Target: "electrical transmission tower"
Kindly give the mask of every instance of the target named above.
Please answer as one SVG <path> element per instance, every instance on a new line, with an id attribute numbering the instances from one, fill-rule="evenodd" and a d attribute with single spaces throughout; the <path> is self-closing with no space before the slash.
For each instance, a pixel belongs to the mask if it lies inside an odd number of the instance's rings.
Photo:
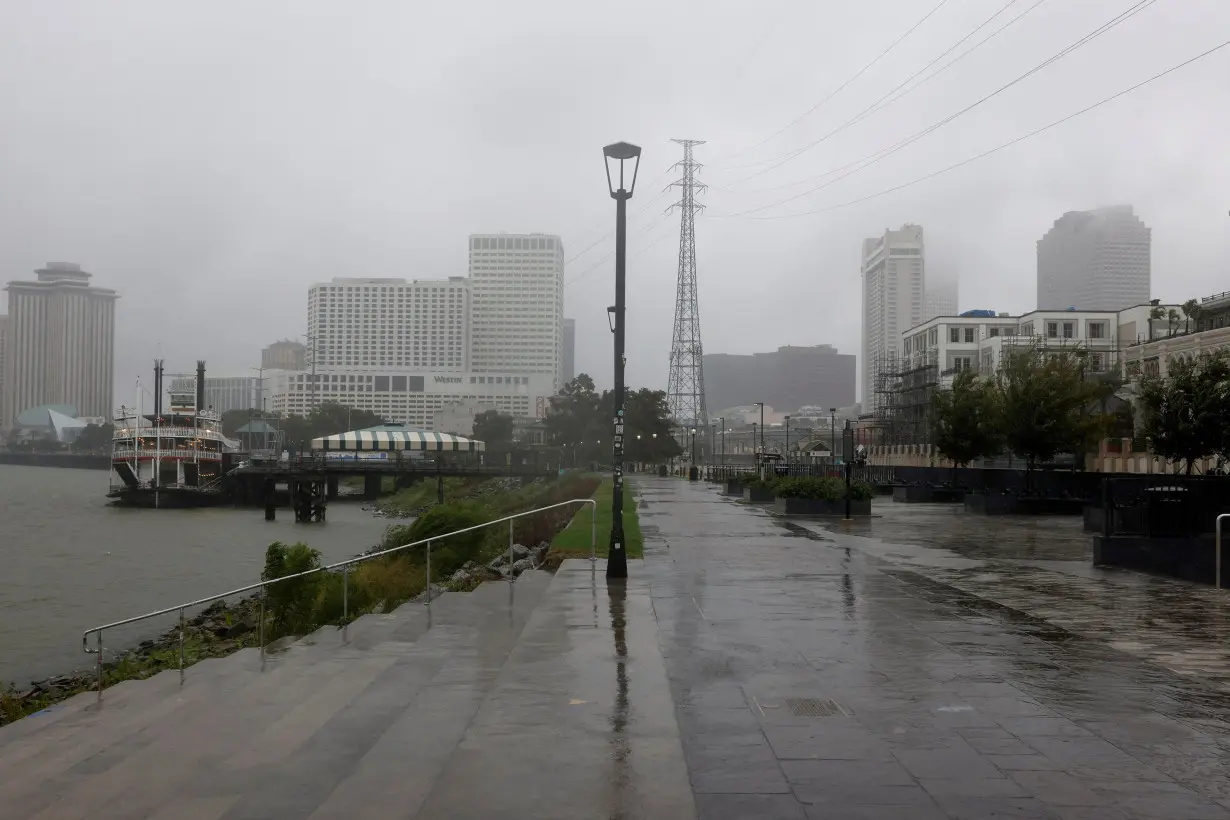
<path id="1" fill-rule="evenodd" d="M 707 186 L 695 180 L 696 171 L 702 166 L 693 159 L 693 146 L 704 144 L 702 140 L 674 139 L 684 147 L 684 159 L 673 167 L 681 169 L 681 178 L 667 186 L 681 189 L 681 199 L 670 207 L 680 209 L 681 225 L 678 264 L 677 293 L 668 385 L 668 402 L 673 421 L 685 436 L 691 428 L 701 435 L 708 424 L 703 375 L 703 350 L 698 306 L 694 217 L 704 206 L 695 200 L 696 191 L 705 191 Z"/>

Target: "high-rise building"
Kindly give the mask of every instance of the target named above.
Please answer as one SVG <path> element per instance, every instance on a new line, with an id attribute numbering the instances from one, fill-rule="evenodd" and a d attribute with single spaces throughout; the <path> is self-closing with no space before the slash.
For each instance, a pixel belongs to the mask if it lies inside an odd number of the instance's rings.
<path id="1" fill-rule="evenodd" d="M 959 294 L 958 279 L 941 276 L 931 273 L 926 275 L 923 322 L 942 316 L 955 316 L 959 314 L 958 298 Z"/>
<path id="2" fill-rule="evenodd" d="M 862 376 L 861 393 L 864 413 L 874 411 L 876 403 L 875 377 L 877 364 L 899 346 L 901 332 L 921 323 L 924 309 L 925 277 L 924 236 L 922 226 L 907 224 L 899 230 L 889 230 L 881 237 L 864 239 L 862 250 L 862 359 L 860 366 Z"/>
<path id="3" fill-rule="evenodd" d="M 306 347 L 302 342 L 290 340 L 280 340 L 270 345 L 262 350 L 261 368 L 267 370 L 302 370 L 307 362 Z"/>
<path id="4" fill-rule="evenodd" d="M 4 381 L 6 338 L 6 332 L 7 316 L 0 314 L 0 430 L 8 430 L 8 425 L 7 420 L 4 414 L 5 410 L 4 395 Z"/>
<path id="5" fill-rule="evenodd" d="M 563 380 L 563 292 L 564 254 L 561 239 L 553 235 L 473 234 L 469 240 L 469 270 L 472 306 L 470 317 L 471 369 L 477 373 L 526 373 L 551 375 L 557 388 Z"/>
<path id="6" fill-rule="evenodd" d="M 1151 231 L 1134 213 L 1131 205 L 1118 205 L 1086 211 L 1066 212 L 1037 243 L 1037 306 L 1039 310 L 1075 308 L 1079 310 L 1117 310 L 1149 302 L 1151 285 Z"/>
<path id="7" fill-rule="evenodd" d="M 575 359 L 575 339 L 576 325 L 574 319 L 564 318 L 563 323 L 562 372 L 562 381 L 565 385 L 576 377 Z"/>
<path id="8" fill-rule="evenodd" d="M 307 363 L 306 367 L 397 368 L 443 371 L 467 369 L 470 314 L 470 283 L 463 277 L 451 277 L 445 280 L 413 280 L 385 278 L 335 278 L 330 282 L 313 285 L 309 290 Z"/>
<path id="9" fill-rule="evenodd" d="M 210 409 L 219 414 L 234 410 L 261 409 L 261 378 L 257 376 L 229 377 L 210 377 L 206 376 L 204 386 L 205 409 Z M 168 393 L 196 393 L 196 376 L 189 377 L 185 376 L 172 379 Z"/>
<path id="10" fill-rule="evenodd" d="M 8 283 L 8 318 L 6 329 L 3 405 L 0 415 L 9 424 L 21 411 L 47 403 L 74 406 L 82 417 L 113 417 L 114 337 L 114 305 L 117 295 L 115 291 L 90 286 L 91 275 L 72 263 L 51 263 L 36 271 L 37 281 L 16 281 Z"/>
<path id="11" fill-rule="evenodd" d="M 784 346 L 774 352 L 745 355 L 725 354 L 705 354 L 703 358 L 707 406 L 711 411 L 710 416 L 729 408 L 763 402 L 780 413 L 793 413 L 803 406 L 843 407 L 853 404 L 855 399 L 856 355 L 841 354 L 831 345 L 812 346 Z"/>

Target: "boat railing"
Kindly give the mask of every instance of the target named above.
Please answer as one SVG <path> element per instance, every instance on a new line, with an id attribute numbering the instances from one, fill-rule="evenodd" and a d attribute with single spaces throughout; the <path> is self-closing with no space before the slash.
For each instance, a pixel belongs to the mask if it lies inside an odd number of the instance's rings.
<path id="1" fill-rule="evenodd" d="M 349 624 L 348 592 L 350 567 L 404 551 L 425 547 L 426 564 L 426 605 L 431 605 L 431 552 L 433 543 L 503 523 L 508 523 L 508 542 L 509 584 L 516 580 L 511 568 L 514 561 L 514 528 L 516 520 L 529 516 L 574 505 L 590 505 L 591 563 L 596 563 L 597 527 L 597 501 L 591 498 L 569 500 L 517 513 L 472 526 L 436 535 L 391 548 L 368 553 L 329 565 L 262 581 L 253 584 L 85 630 L 82 638 L 83 652 L 96 656 L 97 691 L 101 702 L 103 687 L 103 631 L 178 612 L 179 618 L 179 653 L 178 664 L 181 685 L 184 679 L 185 657 L 186 610 L 245 593 L 258 592 L 258 641 L 262 663 L 264 659 L 265 591 L 267 587 L 316 574 L 341 570 L 343 579 L 342 610 L 342 628 Z M 96 648 L 89 648 L 90 635 L 96 636 Z"/>

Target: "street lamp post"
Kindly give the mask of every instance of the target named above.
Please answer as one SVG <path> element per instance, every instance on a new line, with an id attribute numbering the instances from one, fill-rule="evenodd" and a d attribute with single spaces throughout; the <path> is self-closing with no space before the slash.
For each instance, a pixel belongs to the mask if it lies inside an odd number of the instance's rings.
<path id="1" fill-rule="evenodd" d="M 836 408 L 831 406 L 830 411 L 831 416 L 830 420 L 831 436 L 830 459 L 831 464 L 835 465 L 835 416 Z"/>
<path id="2" fill-rule="evenodd" d="M 696 428 L 690 428 L 691 442 L 691 467 L 695 469 L 697 460 L 696 445 Z"/>
<path id="3" fill-rule="evenodd" d="M 760 468 L 759 459 L 763 457 L 765 451 L 764 444 L 764 402 L 755 402 L 754 404 L 760 408 L 760 438 L 758 451 L 758 472 Z M 756 444 L 755 435 L 753 435 L 753 445 L 755 449 Z"/>
<path id="4" fill-rule="evenodd" d="M 614 335 L 614 393 L 612 491 L 612 523 L 606 573 L 607 579 L 624 579 L 628 574 L 622 513 L 623 503 L 623 453 L 625 385 L 625 309 L 627 201 L 633 196 L 641 151 L 639 147 L 623 141 L 604 146 L 603 153 L 609 193 L 616 202 L 615 303 L 608 311 Z M 629 184 L 625 189 L 625 165 L 626 161 L 634 161 Z M 612 160 L 618 163 L 618 187 L 613 183 L 611 171 Z"/>
<path id="5" fill-rule="evenodd" d="M 785 415 L 785 442 L 784 446 L 787 470 L 789 475 L 790 465 L 789 438 L 789 427 L 791 416 L 789 415 Z"/>
<path id="6" fill-rule="evenodd" d="M 724 421 L 724 417 L 720 417 L 719 422 L 721 426 L 721 455 L 722 465 L 725 466 L 725 457 L 726 453 L 725 448 L 725 436 L 726 430 Z"/>

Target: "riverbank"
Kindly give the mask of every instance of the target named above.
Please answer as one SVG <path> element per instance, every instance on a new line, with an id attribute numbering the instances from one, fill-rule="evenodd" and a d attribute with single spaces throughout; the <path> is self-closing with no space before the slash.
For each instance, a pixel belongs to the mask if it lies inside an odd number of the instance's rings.
<path id="1" fill-rule="evenodd" d="M 46 453 L 30 452 L 0 451 L 0 465 L 99 470 L 111 470 L 111 456 L 105 453 L 101 454 Z"/>
<path id="2" fill-rule="evenodd" d="M 374 559 L 351 569 L 344 609 L 341 573 L 322 573 L 268 587 L 264 635 L 267 643 L 285 636 L 303 635 L 328 624 L 340 625 L 369 612 L 387 612 L 423 593 L 427 582 L 422 553 L 414 550 Z M 512 564 L 504 560 L 509 546 L 506 528 L 483 529 L 468 537 L 442 540 L 433 551 L 433 583 L 444 589 L 468 590 L 487 579 L 504 577 L 544 561 L 556 534 L 569 525 L 575 515 L 571 509 L 561 509 L 519 520 L 514 530 L 517 543 Z M 598 487 L 597 477 L 571 476 L 555 481 L 538 480 L 501 492 L 487 490 L 480 496 L 434 508 L 411 524 L 387 527 L 380 544 L 384 550 L 439 533 L 450 532 L 524 510 L 593 494 Z M 258 644 L 259 625 L 255 600 L 247 599 L 230 604 L 216 603 L 187 621 L 184 643 L 185 666 Z M 132 650 L 104 654 L 104 687 L 129 679 L 142 679 L 179 666 L 179 632 L 177 624 L 153 639 L 140 642 Z M 0 725 L 96 687 L 96 671 L 86 669 L 66 675 L 57 675 L 23 687 L 11 686 L 0 691 Z M 275 542 L 265 550 L 262 577 L 273 579 L 327 564 L 319 551 L 303 544 Z M 121 640 L 109 632 L 104 638 L 104 648 Z M 300 526 L 304 534 L 319 530 Z"/>

